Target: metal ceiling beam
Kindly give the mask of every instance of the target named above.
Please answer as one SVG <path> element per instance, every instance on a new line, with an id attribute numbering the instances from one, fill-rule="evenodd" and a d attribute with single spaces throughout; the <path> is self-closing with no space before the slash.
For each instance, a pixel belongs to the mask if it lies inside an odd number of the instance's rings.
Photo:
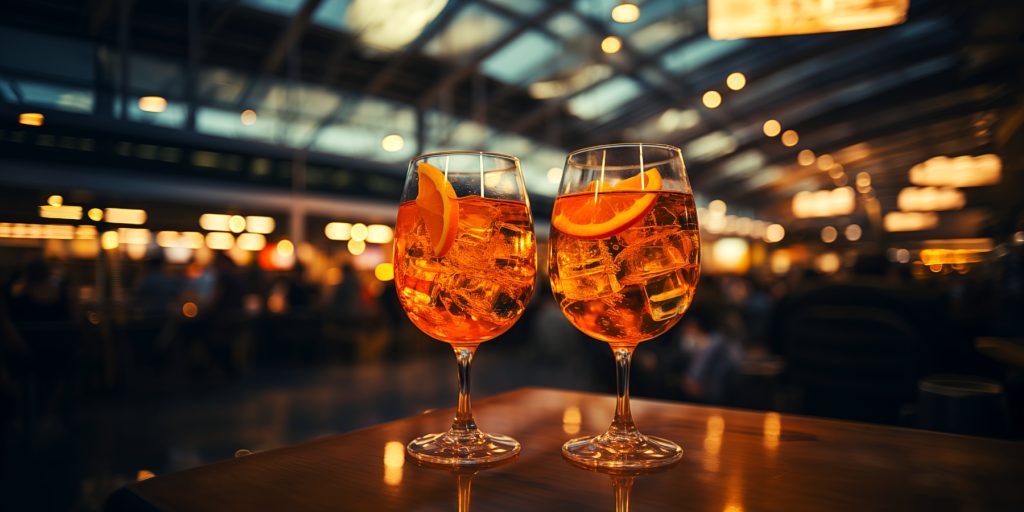
<path id="1" fill-rule="evenodd" d="M 544 9 L 495 42 L 485 49 L 477 53 L 465 64 L 444 76 L 439 82 L 429 89 L 417 99 L 416 104 L 422 108 L 427 108 L 442 93 L 449 90 L 463 80 L 475 73 L 484 60 L 493 55 L 527 31 L 538 26 L 571 4 L 572 0 L 558 0 L 551 3 Z"/>
<path id="2" fill-rule="evenodd" d="M 305 0 L 300 9 L 292 18 L 286 30 L 277 39 L 263 63 L 262 68 L 263 73 L 273 73 L 279 68 L 288 53 L 298 41 L 310 24 L 313 15 L 323 0 Z"/>

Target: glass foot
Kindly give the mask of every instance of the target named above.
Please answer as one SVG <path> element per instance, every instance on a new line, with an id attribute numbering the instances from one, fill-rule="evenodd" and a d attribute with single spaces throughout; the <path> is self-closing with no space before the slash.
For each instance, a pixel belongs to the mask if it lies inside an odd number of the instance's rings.
<path id="1" fill-rule="evenodd" d="M 585 467 L 628 470 L 635 469 L 655 468 L 674 464 L 682 458 L 683 451 L 681 447 L 673 442 L 662 438 L 635 433 L 627 435 L 613 435 L 606 433 L 597 436 L 574 438 L 565 443 L 562 448 L 563 456 L 574 463 Z"/>
<path id="2" fill-rule="evenodd" d="M 490 464 L 514 457 L 519 453 L 521 448 L 519 442 L 508 436 L 497 434 L 488 434 L 478 430 L 463 433 L 450 430 L 446 432 L 425 435 L 411 441 L 407 446 L 407 453 L 416 460 L 430 464 L 462 466 L 478 466 Z"/>

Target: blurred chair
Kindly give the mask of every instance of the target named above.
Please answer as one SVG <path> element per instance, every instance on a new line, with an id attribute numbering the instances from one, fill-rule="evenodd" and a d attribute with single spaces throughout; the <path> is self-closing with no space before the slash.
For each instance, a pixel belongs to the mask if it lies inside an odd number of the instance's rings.
<path id="1" fill-rule="evenodd" d="M 969 375 L 943 374 L 926 377 L 919 382 L 917 421 L 918 427 L 954 433 L 985 436 L 1005 436 L 1009 431 L 1009 415 L 1004 392 L 1002 386 L 993 380 Z"/>
<path id="2" fill-rule="evenodd" d="M 870 284 L 827 284 L 796 294 L 787 304 L 781 305 L 776 316 L 776 335 L 785 351 L 792 381 L 796 388 L 801 412 L 839 418 L 897 424 L 903 407 L 914 403 L 917 379 L 929 373 L 939 340 L 942 305 L 932 297 Z"/>

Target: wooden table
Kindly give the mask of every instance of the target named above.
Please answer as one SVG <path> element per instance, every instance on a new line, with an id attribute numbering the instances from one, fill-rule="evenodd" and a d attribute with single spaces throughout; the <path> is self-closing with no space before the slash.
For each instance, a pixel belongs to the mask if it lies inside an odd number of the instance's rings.
<path id="1" fill-rule="evenodd" d="M 629 502 L 633 511 L 678 510 L 728 512 L 775 510 L 795 511 L 884 510 L 1024 510 L 1024 444 L 857 423 L 633 399 L 633 414 L 642 431 L 676 440 L 685 448 L 683 462 L 665 471 L 635 477 Z M 441 469 L 420 467 L 401 456 L 404 444 L 416 435 L 446 429 L 454 412 L 448 408 L 292 447 L 260 453 L 135 483 L 119 491 L 110 502 L 110 510 L 254 511 L 351 510 L 456 510 L 458 481 L 464 491 L 470 478 Z M 523 443 L 522 453 L 510 463 L 478 472 L 472 480 L 470 504 L 475 511 L 614 510 L 612 477 L 570 466 L 560 455 L 560 446 L 571 434 L 603 432 L 610 420 L 615 399 L 609 396 L 530 388 L 477 401 L 474 405 L 477 420 L 483 429 L 512 435 Z"/>

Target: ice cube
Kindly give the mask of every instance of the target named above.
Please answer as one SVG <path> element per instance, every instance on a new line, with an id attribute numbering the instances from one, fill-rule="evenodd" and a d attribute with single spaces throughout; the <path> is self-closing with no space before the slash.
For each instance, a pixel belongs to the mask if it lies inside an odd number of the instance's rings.
<path id="1" fill-rule="evenodd" d="M 696 279 L 694 266 L 689 266 L 649 278 L 643 285 L 643 291 L 652 319 L 656 321 L 663 321 L 683 313 L 690 304 L 694 290 L 691 284 Z"/>
<path id="2" fill-rule="evenodd" d="M 438 283 L 438 298 L 448 311 L 454 315 L 469 317 L 474 320 L 482 319 L 490 316 L 498 299 L 502 294 L 502 285 L 486 273 L 472 273 L 460 272 L 443 275 Z"/>
<path id="3" fill-rule="evenodd" d="M 558 292 L 564 294 L 566 298 L 578 300 L 594 299 L 617 293 L 622 287 L 615 275 L 615 265 L 603 241 L 562 238 L 556 241 L 555 255 L 558 263 L 558 271 L 553 284 Z"/>

